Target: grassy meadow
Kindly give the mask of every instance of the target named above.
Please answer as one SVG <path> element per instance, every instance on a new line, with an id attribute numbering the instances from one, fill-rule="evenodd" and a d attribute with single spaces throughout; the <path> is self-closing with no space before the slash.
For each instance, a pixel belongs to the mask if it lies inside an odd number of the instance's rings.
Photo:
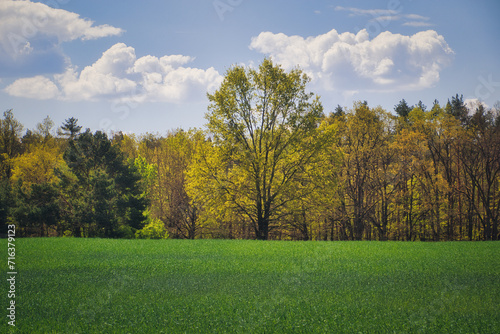
<path id="1" fill-rule="evenodd" d="M 0 332 L 39 333 L 500 333 L 500 242 L 411 243 L 387 242 L 266 242 L 242 240 L 121 240 L 61 238 L 16 239 L 16 328 L 8 327 L 6 318 L 8 301 L 6 293 L 2 293 L 3 322 L 0 327 Z M 6 258 L 7 242 L 0 239 L 0 246 Z M 5 259 L 1 267 L 4 273 L 8 272 Z M 5 278 L 1 285 L 7 289 Z"/>

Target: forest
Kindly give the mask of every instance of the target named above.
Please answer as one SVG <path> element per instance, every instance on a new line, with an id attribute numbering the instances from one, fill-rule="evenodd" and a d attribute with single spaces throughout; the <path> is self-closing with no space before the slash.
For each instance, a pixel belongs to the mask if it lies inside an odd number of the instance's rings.
<path id="1" fill-rule="evenodd" d="M 231 67 L 218 90 L 210 94 L 205 129 L 171 130 L 163 134 L 134 135 L 120 132 L 109 135 L 100 131 L 84 130 L 73 116 L 57 127 L 48 115 L 33 129 L 25 130 L 11 109 L 4 112 L 0 124 L 0 233 L 5 235 L 8 224 L 15 224 L 17 236 L 33 237 L 40 236 L 125 238 L 144 238 L 298 240 L 380 240 L 417 241 L 498 240 L 500 212 L 500 103 L 491 108 L 479 103 L 470 108 L 458 94 L 442 104 L 436 99 L 429 108 L 420 101 L 412 106 L 403 99 L 391 110 L 370 106 L 367 101 L 357 101 L 350 108 L 339 106 L 333 111 L 324 111 L 320 98 L 306 89 L 309 78 L 299 69 L 286 71 L 266 58 L 257 68 Z"/>

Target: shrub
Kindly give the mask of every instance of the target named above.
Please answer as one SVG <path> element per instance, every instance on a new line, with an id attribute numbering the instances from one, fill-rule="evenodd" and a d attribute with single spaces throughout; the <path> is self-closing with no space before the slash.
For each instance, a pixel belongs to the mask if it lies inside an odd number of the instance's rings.
<path id="1" fill-rule="evenodd" d="M 168 232 L 163 223 L 160 219 L 156 218 L 152 218 L 148 217 L 146 224 L 141 230 L 136 231 L 135 237 L 139 239 L 167 239 L 169 236 Z"/>
<path id="2" fill-rule="evenodd" d="M 132 227 L 128 225 L 120 225 L 116 233 L 117 237 L 120 238 L 129 239 L 133 239 L 135 235 L 135 233 L 133 232 L 138 231 Z"/>

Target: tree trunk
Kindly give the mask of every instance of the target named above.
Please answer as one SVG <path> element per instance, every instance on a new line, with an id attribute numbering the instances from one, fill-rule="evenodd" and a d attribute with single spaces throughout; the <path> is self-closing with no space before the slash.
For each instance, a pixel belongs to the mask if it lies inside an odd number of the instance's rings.
<path id="1" fill-rule="evenodd" d="M 256 236 L 257 240 L 268 240 L 269 236 L 269 219 L 265 217 L 258 217 L 257 226 Z"/>

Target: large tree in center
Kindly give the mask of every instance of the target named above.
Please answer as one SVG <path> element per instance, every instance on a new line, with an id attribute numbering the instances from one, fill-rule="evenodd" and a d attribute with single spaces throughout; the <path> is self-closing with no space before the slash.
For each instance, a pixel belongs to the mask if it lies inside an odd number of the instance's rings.
<path id="1" fill-rule="evenodd" d="M 322 150 L 330 143 L 333 136 L 330 128 L 319 125 L 323 116 L 322 107 L 318 97 L 311 93 L 306 92 L 306 85 L 309 79 L 301 70 L 295 69 L 288 72 L 266 58 L 257 69 L 250 69 L 239 66 L 234 66 L 228 70 L 220 87 L 215 93 L 208 95 L 210 103 L 207 115 L 209 135 L 211 139 L 195 158 L 190 174 L 195 200 L 212 198 L 212 207 L 216 201 L 249 220 L 254 229 L 256 238 L 266 240 L 273 225 L 290 212 L 287 208 L 302 192 L 297 190 L 306 182 L 308 168 L 322 158 Z"/>

